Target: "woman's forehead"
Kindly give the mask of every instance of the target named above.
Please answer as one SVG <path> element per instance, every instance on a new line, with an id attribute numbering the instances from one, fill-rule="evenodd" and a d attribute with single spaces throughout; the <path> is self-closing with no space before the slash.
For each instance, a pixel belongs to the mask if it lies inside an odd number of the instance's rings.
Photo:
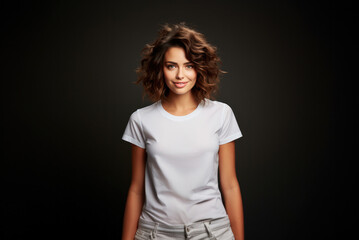
<path id="1" fill-rule="evenodd" d="M 179 63 L 183 64 L 191 62 L 186 58 L 186 55 L 184 49 L 180 47 L 170 47 L 166 52 L 164 57 L 166 63 L 167 62 Z"/>

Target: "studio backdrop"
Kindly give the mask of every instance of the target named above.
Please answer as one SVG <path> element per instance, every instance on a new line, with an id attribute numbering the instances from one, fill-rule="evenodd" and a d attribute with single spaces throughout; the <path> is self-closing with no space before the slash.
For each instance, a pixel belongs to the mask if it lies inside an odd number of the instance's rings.
<path id="1" fill-rule="evenodd" d="M 183 22 L 205 34 L 208 42 L 215 46 L 222 61 L 222 69 L 228 73 L 222 75 L 217 100 L 228 103 L 232 108 L 243 134 L 242 138 L 236 141 L 236 169 L 243 197 L 246 240 L 271 239 L 346 239 L 352 234 L 354 227 L 351 216 L 355 213 L 353 194 L 354 175 L 353 160 L 358 137 L 354 120 L 353 49 L 358 48 L 352 36 L 356 23 L 352 4 L 341 1 L 258 1 L 211 1 L 155 1 L 6 1 L 1 4 L 2 45 L 2 148 L 2 212 L 1 239 L 120 239 L 126 198 L 131 176 L 130 144 L 120 140 L 132 111 L 152 103 L 148 98 L 143 99 L 141 86 L 136 85 L 136 69 L 140 63 L 142 47 L 156 38 L 157 32 L 163 24 Z"/>

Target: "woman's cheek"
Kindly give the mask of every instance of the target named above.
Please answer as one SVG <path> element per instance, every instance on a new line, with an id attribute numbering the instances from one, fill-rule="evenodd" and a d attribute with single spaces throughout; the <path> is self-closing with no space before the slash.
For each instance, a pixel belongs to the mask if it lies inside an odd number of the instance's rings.
<path id="1" fill-rule="evenodd" d="M 194 80 L 195 80 L 197 75 L 195 71 L 191 71 L 193 72 L 189 72 L 188 77 L 189 79 Z"/>

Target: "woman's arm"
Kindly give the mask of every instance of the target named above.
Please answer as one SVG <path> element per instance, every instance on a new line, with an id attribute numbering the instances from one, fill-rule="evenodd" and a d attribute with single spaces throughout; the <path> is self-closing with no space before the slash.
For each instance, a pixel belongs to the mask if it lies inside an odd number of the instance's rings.
<path id="1" fill-rule="evenodd" d="M 234 234 L 236 240 L 244 240 L 244 231 L 243 210 L 242 199 L 239 185 L 236 174 L 235 167 L 235 142 L 233 141 L 219 146 L 219 166 L 220 182 L 221 190 L 224 201 L 225 207 L 230 220 L 232 230 Z"/>
<path id="2" fill-rule="evenodd" d="M 146 154 L 146 150 L 137 146 L 132 144 L 132 171 L 131 182 L 128 193 L 123 221 L 123 225 L 122 240 L 133 240 L 137 229 L 139 217 L 140 216 L 144 200 L 145 193 L 144 192 L 144 178 L 145 174 Z"/>

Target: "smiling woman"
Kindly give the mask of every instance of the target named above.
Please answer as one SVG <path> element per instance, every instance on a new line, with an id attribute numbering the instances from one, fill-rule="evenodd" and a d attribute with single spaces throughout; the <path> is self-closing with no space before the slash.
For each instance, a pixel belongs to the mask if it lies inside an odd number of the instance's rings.
<path id="1" fill-rule="evenodd" d="M 165 24 L 156 42 L 145 47 L 141 66 L 138 70 L 139 76 L 138 83 L 143 83 L 145 92 L 156 102 L 133 112 L 127 125 L 122 139 L 132 144 L 132 177 L 126 204 L 123 229 L 123 239 L 220 239 L 244 239 L 242 201 L 235 169 L 235 140 L 242 136 L 232 109 L 224 103 L 210 99 L 217 88 L 221 71 L 218 66 L 219 61 L 215 48 L 207 43 L 203 35 L 181 24 L 171 26 Z M 218 171 L 219 171 L 221 192 L 219 188 Z"/>
<path id="2" fill-rule="evenodd" d="M 179 66 L 180 63 L 168 58 L 173 57 L 175 52 L 181 51 L 182 57 L 182 61 L 186 60 L 187 69 L 194 69 L 197 75 L 196 78 L 197 81 L 192 90 L 194 97 L 198 103 L 204 98 L 209 98 L 215 94 L 217 90 L 219 81 L 219 75 L 226 72 L 218 68 L 221 61 L 216 52 L 216 47 L 209 44 L 205 39 L 204 35 L 192 29 L 182 23 L 171 26 L 167 24 L 159 31 L 159 37 L 152 43 L 146 45 L 142 52 L 141 66 L 137 69 L 138 77 L 137 83 L 142 83 L 144 90 L 144 95 L 148 95 L 153 101 L 163 100 L 167 98 L 170 92 L 168 87 L 163 80 L 163 75 L 165 70 L 175 69 L 183 66 L 184 62 Z M 165 63 L 165 61 L 173 61 L 174 62 Z M 175 47 L 175 49 L 170 48 Z"/>
<path id="3" fill-rule="evenodd" d="M 197 75 L 196 71 L 193 67 L 193 63 L 189 62 L 185 55 L 183 48 L 179 47 L 172 47 L 168 49 L 165 55 L 164 73 L 164 77 L 167 87 L 171 90 L 170 93 L 172 92 L 176 94 L 188 94 L 194 86 L 196 82 Z"/>

